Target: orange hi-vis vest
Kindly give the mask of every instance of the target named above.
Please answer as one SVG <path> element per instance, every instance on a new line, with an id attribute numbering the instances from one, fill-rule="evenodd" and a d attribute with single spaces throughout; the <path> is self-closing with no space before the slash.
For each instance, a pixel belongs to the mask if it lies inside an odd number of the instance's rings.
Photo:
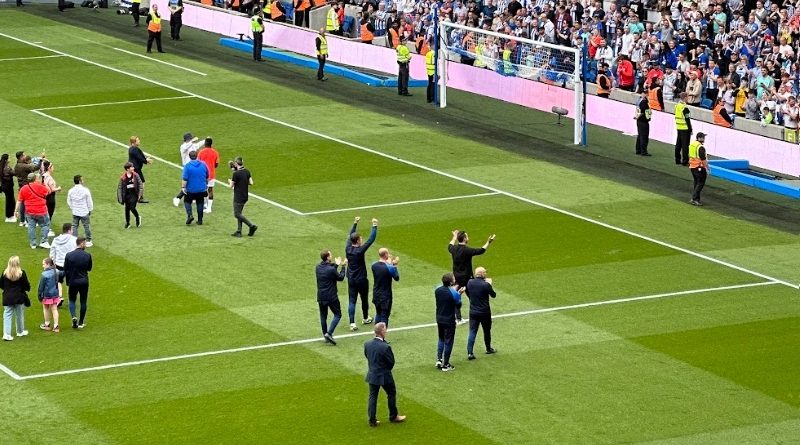
<path id="1" fill-rule="evenodd" d="M 596 92 L 598 95 L 601 94 L 609 94 L 611 90 L 609 89 L 611 88 L 603 88 L 601 85 L 600 79 L 601 77 L 605 79 L 607 85 L 611 85 L 610 79 L 604 74 L 599 74 L 597 77 L 597 85 Z"/>
<path id="2" fill-rule="evenodd" d="M 283 11 L 276 5 L 280 2 L 276 1 L 272 3 L 271 14 L 271 20 L 275 20 L 283 16 L 285 16 L 284 15 Z"/>
<path id="3" fill-rule="evenodd" d="M 707 161 L 700 159 L 699 149 L 704 145 L 699 141 L 695 140 L 690 144 L 689 149 L 689 168 L 692 169 L 702 167 L 707 168 Z"/>
<path id="4" fill-rule="evenodd" d="M 658 92 L 661 87 L 654 87 L 656 88 L 651 88 L 648 94 L 648 99 L 649 107 L 653 110 L 658 111 L 662 111 L 662 108 L 658 100 Z"/>
<path id="5" fill-rule="evenodd" d="M 302 12 L 310 8 L 311 6 L 310 0 L 300 0 L 299 5 L 296 6 L 295 10 L 301 12 Z"/>
<path id="6" fill-rule="evenodd" d="M 389 43 L 391 47 L 392 48 L 396 48 L 400 44 L 400 40 L 399 36 L 397 32 L 394 28 L 390 28 L 389 31 Z"/>
<path id="7" fill-rule="evenodd" d="M 315 7 L 319 7 L 327 5 L 327 1 L 325 0 L 313 0 L 313 6 Z"/>
<path id="8" fill-rule="evenodd" d="M 722 102 L 718 102 L 712 111 L 713 123 L 716 125 L 722 126 L 727 128 L 731 128 L 733 126 L 729 122 L 724 119 L 721 114 L 721 111 L 723 107 Z"/>
<path id="9" fill-rule="evenodd" d="M 368 22 L 363 24 L 360 27 L 360 33 L 362 42 L 371 42 L 374 38 L 374 37 L 373 33 L 369 31 L 368 26 Z"/>
<path id="10" fill-rule="evenodd" d="M 417 50 L 417 52 L 421 55 L 426 55 L 430 50 L 430 48 L 426 38 L 420 35 L 416 39 L 415 46 Z"/>
<path id="11" fill-rule="evenodd" d="M 151 19 L 148 25 L 148 31 L 155 32 L 161 32 L 161 18 L 154 12 L 150 12 L 150 19 Z"/>

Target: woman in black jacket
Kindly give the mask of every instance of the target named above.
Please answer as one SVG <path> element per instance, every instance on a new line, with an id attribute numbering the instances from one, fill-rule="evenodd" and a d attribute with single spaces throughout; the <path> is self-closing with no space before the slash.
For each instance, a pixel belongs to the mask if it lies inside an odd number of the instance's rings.
<path id="1" fill-rule="evenodd" d="M 14 172 L 13 168 L 9 165 L 9 154 L 3 154 L 0 158 L 0 187 L 5 196 L 5 222 L 16 222 L 16 218 L 14 216 L 15 203 L 14 186 L 13 184 Z"/>
<path id="2" fill-rule="evenodd" d="M 22 337 L 28 335 L 28 331 L 24 328 L 24 308 L 31 305 L 27 293 L 31 288 L 30 283 L 25 272 L 21 269 L 19 256 L 13 256 L 8 260 L 8 264 L 0 280 L 0 289 L 3 289 L 2 295 L 4 309 L 3 326 L 3 341 L 11 341 L 15 338 L 11 335 L 12 318 L 16 318 L 16 333 L 17 337 Z"/>

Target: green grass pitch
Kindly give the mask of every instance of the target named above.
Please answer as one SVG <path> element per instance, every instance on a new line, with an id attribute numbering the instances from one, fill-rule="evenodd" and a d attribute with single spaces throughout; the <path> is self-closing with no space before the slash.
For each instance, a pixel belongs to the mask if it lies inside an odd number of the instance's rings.
<path id="1" fill-rule="evenodd" d="M 3 7 L 0 18 L 0 152 L 46 152 L 56 165 L 55 178 L 65 189 L 58 198 L 54 226 L 70 220 L 65 198 L 73 174 L 82 174 L 96 201 L 88 328 L 56 335 L 37 331 L 42 315 L 37 302 L 25 315 L 31 336 L 0 344 L 0 381 L 1 443 L 370 443 L 669 444 L 794 443 L 800 435 L 799 322 L 797 235 L 636 188 L 630 185 L 511 152 L 432 123 L 421 125 L 391 113 L 368 110 L 217 66 L 210 60 L 192 60 L 168 53 L 162 59 L 208 75 L 204 76 L 122 53 L 143 51 L 144 46 Z M 328 248 L 339 256 L 355 215 L 380 218 L 379 236 L 370 258 L 384 245 L 402 257 L 389 338 L 395 352 L 400 411 L 410 417 L 406 424 L 367 427 L 363 348 L 368 328 L 348 336 L 346 313 L 338 330 L 339 346 L 327 347 L 320 337 L 313 274 L 319 251 Z M 466 328 L 457 329 L 453 374 L 436 372 L 433 288 L 451 263 L 446 248 L 453 228 L 468 229 L 474 246 L 495 232 L 498 240 L 475 264 L 486 266 L 498 289 L 494 335 L 499 354 L 466 362 Z M 214 209 L 203 227 L 183 225 L 184 213 L 170 204 L 180 184 L 178 147 L 186 131 L 213 138 L 224 162 L 241 155 L 256 181 L 246 213 L 261 228 L 254 238 L 232 239 L 231 191 L 218 186 Z M 143 150 L 159 159 L 146 169 L 148 204 L 140 206 L 144 227 L 127 230 L 114 194 L 130 135 L 140 136 Z M 12 223 L 0 226 L 2 260 L 18 254 L 35 285 L 44 251 L 28 249 L 25 231 Z M 602 129 L 591 128 L 592 149 L 614 150 L 630 140 Z M 550 129 L 544 137 L 569 141 L 571 129 Z M 510 105 L 492 104 L 501 112 L 517 113 Z M 386 419 L 385 398 L 380 398 L 379 418 Z M 223 164 L 217 177 L 226 182 L 229 173 Z M 326 85 L 348 87 L 345 80 L 333 79 Z M 338 290 L 346 308 L 346 283 Z"/>

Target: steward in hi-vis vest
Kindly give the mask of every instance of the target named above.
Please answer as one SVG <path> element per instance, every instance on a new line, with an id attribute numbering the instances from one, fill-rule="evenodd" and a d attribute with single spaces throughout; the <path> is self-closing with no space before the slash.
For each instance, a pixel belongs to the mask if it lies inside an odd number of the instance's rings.
<path id="1" fill-rule="evenodd" d="M 689 150 L 689 167 L 692 174 L 694 183 L 692 197 L 690 204 L 697 206 L 702 206 L 700 194 L 705 184 L 708 172 L 708 162 L 705 147 L 703 146 L 705 139 L 705 134 L 701 132 L 697 134 L 696 140 L 690 144 Z"/>
<path id="2" fill-rule="evenodd" d="M 327 79 L 324 75 L 324 68 L 328 55 L 328 51 L 327 40 L 325 34 L 327 29 L 323 27 L 324 28 L 320 28 L 319 33 L 315 40 L 316 48 L 316 53 L 319 64 L 317 74 L 317 80 L 326 81 Z"/>
<path id="3" fill-rule="evenodd" d="M 253 37 L 253 59 L 256 61 L 262 61 L 263 35 L 264 27 L 263 20 L 260 14 L 256 14 L 251 17 L 251 29 Z"/>
<path id="4" fill-rule="evenodd" d="M 153 4 L 146 19 L 148 32 L 147 49 L 147 53 L 151 53 L 152 44 L 154 40 L 156 41 L 157 51 L 160 53 L 164 53 L 161 41 L 161 17 L 158 11 L 158 5 Z"/>

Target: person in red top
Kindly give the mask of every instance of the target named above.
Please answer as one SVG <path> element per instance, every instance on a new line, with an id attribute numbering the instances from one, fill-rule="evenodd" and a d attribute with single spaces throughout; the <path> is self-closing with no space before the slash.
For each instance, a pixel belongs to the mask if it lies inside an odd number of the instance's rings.
<path id="1" fill-rule="evenodd" d="M 628 91 L 633 91 L 634 87 L 635 79 L 634 67 L 626 55 L 619 55 L 617 71 L 619 88 Z"/>
<path id="2" fill-rule="evenodd" d="M 28 183 L 21 187 L 19 191 L 15 215 L 18 219 L 23 215 L 20 215 L 20 205 L 24 205 L 26 222 L 27 222 L 29 242 L 32 249 L 37 248 L 35 228 L 37 224 L 40 226 L 41 230 L 39 247 L 50 249 L 47 236 L 50 228 L 50 220 L 47 207 L 46 198 L 50 191 L 41 181 L 38 173 L 30 173 L 28 176 Z"/>
<path id="3" fill-rule="evenodd" d="M 213 204 L 214 194 L 213 194 L 215 179 L 215 171 L 219 164 L 219 153 L 213 146 L 213 141 L 211 137 L 207 137 L 203 148 L 197 153 L 197 159 L 205 164 L 209 172 L 208 187 L 208 197 L 207 195 L 203 213 L 211 213 Z"/>

